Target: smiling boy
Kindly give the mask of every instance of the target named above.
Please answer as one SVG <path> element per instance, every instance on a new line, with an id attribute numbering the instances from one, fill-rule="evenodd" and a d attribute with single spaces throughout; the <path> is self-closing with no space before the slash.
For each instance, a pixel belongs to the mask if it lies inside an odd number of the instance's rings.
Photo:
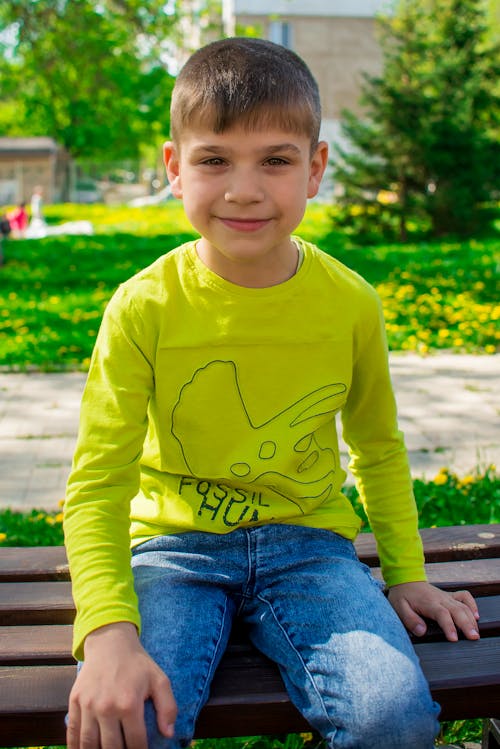
<path id="1" fill-rule="evenodd" d="M 242 125 L 235 124 L 230 130 L 218 134 L 198 126 L 183 135 L 177 150 L 173 143 L 165 145 L 165 160 L 173 194 L 182 199 L 187 216 L 202 236 L 196 247 L 198 255 L 205 265 L 223 278 L 241 286 L 260 287 L 273 286 L 289 279 L 297 271 L 298 249 L 289 236 L 302 219 L 307 199 L 316 195 L 327 160 L 327 145 L 323 141 L 316 146 L 311 159 L 311 141 L 307 134 L 286 133 L 275 127 L 262 132 L 250 132 Z"/>
<path id="2" fill-rule="evenodd" d="M 211 44 L 194 54 L 178 76 L 172 100 L 172 139 L 164 151 L 168 180 L 200 237 L 170 252 L 120 287 L 107 307 L 96 345 L 83 399 L 80 432 L 67 494 L 65 528 L 77 612 L 73 651 L 83 663 L 71 695 L 68 720 L 68 748 L 138 749 L 188 746 L 236 616 L 243 617 L 254 644 L 278 663 L 291 698 L 330 747 L 431 749 L 438 725 L 435 705 L 402 622 L 417 635 L 425 631 L 424 616 L 436 619 L 450 640 L 457 639 L 457 628 L 475 640 L 477 609 L 469 593 L 446 594 L 426 582 L 406 451 L 396 420 L 380 303 L 373 289 L 355 273 L 292 233 L 302 219 L 307 200 L 316 195 L 327 163 L 327 145 L 319 139 L 320 109 L 317 85 L 302 60 L 288 50 L 258 39 L 230 39 Z M 335 415 L 340 412 L 353 470 L 376 537 L 389 599 L 357 558 L 352 545 L 361 524 L 341 490 L 345 475 L 340 465 Z"/>

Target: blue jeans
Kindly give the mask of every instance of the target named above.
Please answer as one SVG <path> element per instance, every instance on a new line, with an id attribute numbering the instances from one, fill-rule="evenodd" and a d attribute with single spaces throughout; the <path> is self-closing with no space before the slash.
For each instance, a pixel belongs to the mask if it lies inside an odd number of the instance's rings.
<path id="1" fill-rule="evenodd" d="M 174 740 L 167 740 L 158 733 L 152 704 L 146 703 L 149 749 L 174 749 L 187 746 L 192 737 L 197 717 L 208 697 L 212 678 L 226 646 L 235 615 L 244 618 L 255 646 L 277 663 L 291 698 L 313 728 L 323 736 L 331 749 L 432 749 L 438 729 L 438 706 L 434 703 L 406 631 L 367 567 L 359 562 L 352 543 L 330 531 L 287 525 L 267 525 L 220 535 L 194 532 L 154 538 L 134 549 L 132 563 L 142 620 L 142 641 L 145 648 L 169 677 L 179 710 Z"/>

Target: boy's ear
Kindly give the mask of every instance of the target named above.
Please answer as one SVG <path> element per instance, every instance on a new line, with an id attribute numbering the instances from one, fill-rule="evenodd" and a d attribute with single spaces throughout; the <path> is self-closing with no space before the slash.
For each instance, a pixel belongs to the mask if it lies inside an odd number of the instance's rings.
<path id="1" fill-rule="evenodd" d="M 322 178 L 328 162 L 328 144 L 324 141 L 320 141 L 317 146 L 311 160 L 307 195 L 308 199 L 314 197 L 318 192 Z"/>
<path id="2" fill-rule="evenodd" d="M 182 198 L 182 190 L 180 172 L 180 163 L 176 148 L 172 141 L 167 141 L 163 147 L 163 158 L 166 169 L 167 176 L 173 196 L 180 199 Z"/>

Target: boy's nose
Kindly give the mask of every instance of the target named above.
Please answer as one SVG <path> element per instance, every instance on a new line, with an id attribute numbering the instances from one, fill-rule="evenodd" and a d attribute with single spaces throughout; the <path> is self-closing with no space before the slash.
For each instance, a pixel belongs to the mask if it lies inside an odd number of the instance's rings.
<path id="1" fill-rule="evenodd" d="M 224 195 L 226 202 L 245 204 L 260 202 L 264 199 L 264 192 L 260 185 L 258 180 L 247 172 L 242 172 L 237 174 L 233 174 L 227 187 Z"/>

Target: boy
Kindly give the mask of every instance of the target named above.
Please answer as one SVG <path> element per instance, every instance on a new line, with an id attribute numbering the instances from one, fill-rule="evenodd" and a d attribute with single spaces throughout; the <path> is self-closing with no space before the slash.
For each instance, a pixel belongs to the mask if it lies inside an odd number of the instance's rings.
<path id="1" fill-rule="evenodd" d="M 253 642 L 279 664 L 292 700 L 332 747 L 430 749 L 437 729 L 437 713 L 401 619 L 417 635 L 426 630 L 422 615 L 436 619 L 450 640 L 457 639 L 456 626 L 469 638 L 477 638 L 475 603 L 469 593 L 446 594 L 426 583 L 406 453 L 396 422 L 380 308 L 375 292 L 353 272 L 308 243 L 291 236 L 303 215 L 307 199 L 316 195 L 327 161 L 327 145 L 319 141 L 320 109 L 317 86 L 305 64 L 292 52 L 261 39 L 227 39 L 198 50 L 180 72 L 172 99 L 172 142 L 165 145 L 165 163 L 173 194 L 183 200 L 188 217 L 201 236 L 165 256 L 121 286 L 107 308 L 97 342 L 82 403 L 80 435 L 68 487 L 65 527 L 77 612 L 74 652 L 84 663 L 71 694 L 68 724 L 68 749 L 99 747 L 106 749 L 187 746 L 236 615 L 245 618 Z M 340 467 L 334 415 L 340 410 L 354 472 L 376 536 L 392 608 L 367 569 L 358 562 L 352 544 L 361 523 L 340 490 L 345 475 Z"/>

